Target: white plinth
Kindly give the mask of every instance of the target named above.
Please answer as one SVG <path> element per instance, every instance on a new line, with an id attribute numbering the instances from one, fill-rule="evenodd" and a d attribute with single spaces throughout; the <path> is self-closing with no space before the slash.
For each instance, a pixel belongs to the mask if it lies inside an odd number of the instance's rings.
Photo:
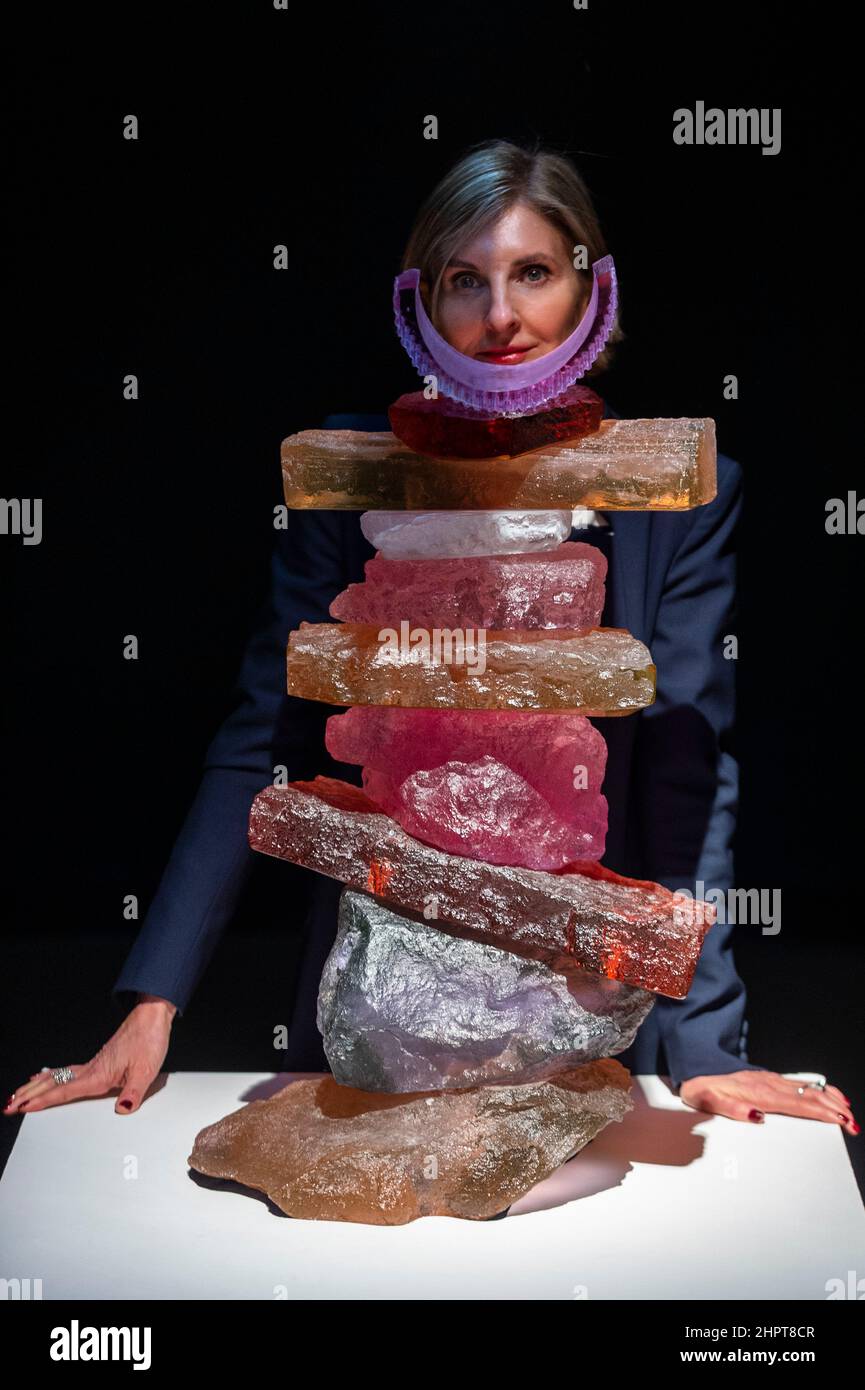
<path id="1" fill-rule="evenodd" d="M 246 1102 L 271 1094 L 292 1080 L 291 1074 L 181 1073 L 162 1076 L 163 1086 L 131 1117 L 114 1114 L 115 1097 L 71 1103 L 26 1116 L 0 1186 L 0 1278 L 40 1280 L 43 1299 L 526 1299 L 827 1299 L 827 1281 L 865 1273 L 865 1215 L 840 1130 L 834 1125 L 770 1113 L 762 1126 L 703 1114 L 685 1106 L 657 1076 L 634 1077 L 634 1110 L 498 1219 L 482 1223 L 435 1216 L 394 1228 L 289 1219 L 246 1191 L 198 1185 L 185 1162 L 199 1130 Z"/>

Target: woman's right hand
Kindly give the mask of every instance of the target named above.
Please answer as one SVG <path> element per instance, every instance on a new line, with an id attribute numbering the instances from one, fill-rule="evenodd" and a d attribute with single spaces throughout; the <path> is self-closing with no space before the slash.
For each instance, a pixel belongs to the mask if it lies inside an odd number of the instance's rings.
<path id="1" fill-rule="evenodd" d="M 171 1002 L 154 995 L 143 994 L 120 1026 L 90 1062 L 83 1064 L 69 1064 L 75 1078 L 67 1083 L 55 1084 L 50 1071 L 36 1073 L 27 1083 L 14 1092 L 4 1108 L 4 1114 L 28 1113 L 88 1096 L 104 1096 L 117 1087 L 120 1091 L 115 1106 L 116 1114 L 130 1114 L 138 1109 L 149 1087 L 159 1073 L 167 1053 L 172 1023 L 176 1008 Z"/>

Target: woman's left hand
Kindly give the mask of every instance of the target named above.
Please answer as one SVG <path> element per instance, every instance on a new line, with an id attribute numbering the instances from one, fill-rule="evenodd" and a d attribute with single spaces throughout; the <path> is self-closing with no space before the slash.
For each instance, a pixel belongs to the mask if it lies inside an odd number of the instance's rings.
<path id="1" fill-rule="evenodd" d="M 839 1089 L 827 1084 L 825 1090 L 807 1085 L 802 1095 L 796 1088 L 803 1083 L 770 1071 L 746 1069 L 726 1074 L 694 1077 L 681 1082 L 679 1097 L 693 1108 L 723 1115 L 735 1119 L 762 1123 L 765 1113 L 779 1113 L 840 1124 L 853 1136 L 859 1134 L 859 1127 L 854 1120 L 850 1103 Z"/>

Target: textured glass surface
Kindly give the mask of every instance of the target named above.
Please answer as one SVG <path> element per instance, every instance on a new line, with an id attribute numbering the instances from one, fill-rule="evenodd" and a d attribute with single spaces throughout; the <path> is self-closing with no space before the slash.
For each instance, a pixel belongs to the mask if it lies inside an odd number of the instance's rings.
<path id="1" fill-rule="evenodd" d="M 538 555 L 430 558 L 423 560 L 395 560 L 377 556 L 365 563 L 365 581 L 348 585 L 330 604 L 330 616 L 343 621 L 384 624 L 404 618 L 431 627 L 469 626 L 504 629 L 557 628 L 585 629 L 598 626 L 603 611 L 607 562 L 603 554 L 591 544 L 567 541 L 551 551 Z"/>
<path id="2" fill-rule="evenodd" d="M 568 539 L 573 521 L 573 511 L 497 511 L 468 509 L 463 511 L 367 511 L 359 518 L 364 537 L 386 558 L 401 559 L 494 555 L 549 551 Z"/>
<path id="3" fill-rule="evenodd" d="M 512 459 L 431 459 L 407 449 L 392 433 L 342 430 L 309 430 L 288 437 L 281 446 L 285 501 L 290 508 L 362 509 L 509 509 L 682 510 L 709 502 L 716 494 L 716 445 L 713 419 L 669 419 L 604 420 L 598 430 L 575 442 L 551 445 Z"/>
<path id="4" fill-rule="evenodd" d="M 555 967 L 575 964 L 593 973 L 679 999 L 687 994 L 706 931 L 716 917 L 711 903 L 680 896 L 657 884 L 625 878 L 590 860 L 560 874 L 498 865 L 442 852 L 409 836 L 392 818 L 380 812 L 359 787 L 320 775 L 314 781 L 267 787 L 254 798 L 250 814 L 249 843 L 253 849 L 306 866 L 376 896 L 400 912 L 419 914 L 441 929 L 482 940 Z"/>
<path id="5" fill-rule="evenodd" d="M 388 414 L 393 433 L 412 450 L 435 457 L 473 458 L 515 456 L 554 442 L 575 439 L 598 429 L 604 416 L 604 402 L 593 390 L 581 384 L 576 384 L 537 413 L 509 416 L 489 416 L 458 403 L 444 395 L 429 400 L 422 391 L 404 395 L 389 407 Z"/>
<path id="6" fill-rule="evenodd" d="M 629 1072 L 613 1059 L 605 1059 L 524 1086 L 504 1085 L 453 1091 L 388 1095 L 339 1085 L 332 1077 L 296 1080 L 268 1100 L 255 1100 L 200 1131 L 187 1162 L 195 1171 L 263 1191 L 284 1213 L 297 1218 L 399 1225 L 430 1214 L 480 1220 L 499 1214 L 586 1145 L 611 1122 L 620 1122 L 632 1107 Z"/>
<path id="7" fill-rule="evenodd" d="M 398 707 L 358 706 L 327 720 L 325 742 L 334 760 L 363 766 L 363 788 L 371 799 L 416 838 L 449 852 L 500 863 L 555 871 L 573 860 L 602 858 L 608 822 L 607 801 L 601 792 L 607 760 L 606 740 L 586 717 L 561 713 L 403 709 Z"/>
<path id="8" fill-rule="evenodd" d="M 599 628 L 583 633 L 560 628 L 519 631 L 496 630 L 466 631 L 417 629 L 407 621 L 381 628 L 376 625 L 349 623 L 320 624 L 304 622 L 290 634 L 287 658 L 287 690 L 290 695 L 342 705 L 397 705 L 405 707 L 496 709 L 563 709 L 587 715 L 626 715 L 653 703 L 655 695 L 655 670 L 647 647 L 624 630 Z M 385 641 L 381 633 L 391 629 L 394 639 Z"/>
<path id="9" fill-rule="evenodd" d="M 391 1092 L 448 1089 L 503 1083 L 523 1084 L 625 1050 L 653 1005 L 656 995 L 575 968 L 564 973 L 493 946 L 451 936 L 428 923 L 398 914 L 370 895 L 346 889 L 341 894 L 337 935 L 321 976 L 317 1019 L 330 1069 L 340 1084 Z"/>

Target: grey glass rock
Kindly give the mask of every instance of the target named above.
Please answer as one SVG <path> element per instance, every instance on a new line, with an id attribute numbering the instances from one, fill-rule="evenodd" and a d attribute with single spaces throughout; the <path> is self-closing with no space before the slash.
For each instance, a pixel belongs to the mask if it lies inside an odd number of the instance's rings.
<path id="1" fill-rule="evenodd" d="M 499 948 L 446 934 L 433 924 L 398 914 L 370 895 L 346 888 L 341 895 L 336 939 L 324 968 L 319 989 L 317 1023 L 336 1082 L 363 1090 L 396 1093 L 530 1082 L 626 1050 L 655 1001 L 653 993 L 574 968 L 566 974 Z"/>

